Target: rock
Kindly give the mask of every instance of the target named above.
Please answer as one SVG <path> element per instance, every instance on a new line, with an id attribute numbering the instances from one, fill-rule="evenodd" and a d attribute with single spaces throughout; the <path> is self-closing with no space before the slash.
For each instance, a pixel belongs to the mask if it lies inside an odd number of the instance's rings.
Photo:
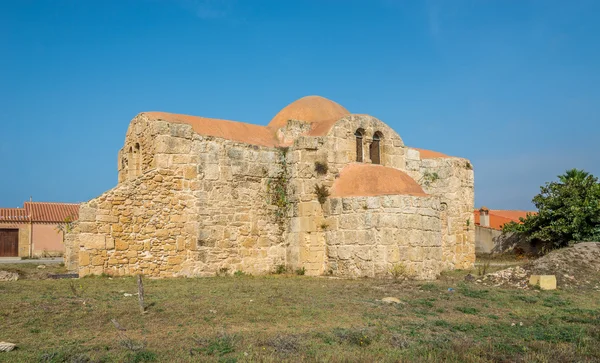
<path id="1" fill-rule="evenodd" d="M 16 344 L 11 343 L 7 342 L 0 342 L 0 352 L 9 352 L 16 348 Z"/>
<path id="2" fill-rule="evenodd" d="M 134 295 L 129 293 L 127 293 L 122 294 L 126 297 L 130 297 Z"/>
<path id="3" fill-rule="evenodd" d="M 0 281 L 17 281 L 19 276 L 18 273 L 16 273 L 5 271 L 0 271 Z"/>
<path id="4" fill-rule="evenodd" d="M 464 279 L 466 281 L 471 282 L 475 280 L 475 277 L 471 274 L 467 274 Z"/>
<path id="5" fill-rule="evenodd" d="M 381 301 L 387 303 L 393 303 L 400 304 L 401 302 L 398 298 L 392 297 L 386 297 L 381 300 Z"/>
<path id="6" fill-rule="evenodd" d="M 44 269 L 47 267 L 44 265 L 38 265 L 37 268 L 40 269 Z"/>

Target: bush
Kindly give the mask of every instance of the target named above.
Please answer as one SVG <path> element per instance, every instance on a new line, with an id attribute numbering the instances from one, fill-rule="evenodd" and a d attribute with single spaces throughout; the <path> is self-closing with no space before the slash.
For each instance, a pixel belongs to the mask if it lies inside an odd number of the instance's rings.
<path id="1" fill-rule="evenodd" d="M 539 212 L 520 219 L 521 223 L 511 222 L 504 224 L 503 232 L 513 232 L 527 238 L 531 241 L 539 241 L 553 248 L 564 247 L 575 241 L 593 241 L 600 240 L 600 184 L 597 178 L 583 170 L 573 169 L 568 171 L 563 175 L 559 175 L 559 182 L 550 182 L 540 188 L 541 192 L 533 198 L 533 202 Z"/>

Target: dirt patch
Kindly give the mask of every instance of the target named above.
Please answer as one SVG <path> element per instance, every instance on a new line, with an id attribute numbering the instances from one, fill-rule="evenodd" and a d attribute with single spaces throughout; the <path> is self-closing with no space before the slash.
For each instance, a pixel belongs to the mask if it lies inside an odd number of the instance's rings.
<path id="1" fill-rule="evenodd" d="M 560 288 L 583 288 L 600 289 L 600 242 L 584 242 L 578 243 L 573 246 L 553 251 L 546 255 L 540 258 L 527 263 L 520 267 L 518 266 L 485 275 L 481 280 L 484 285 L 505 286 L 523 288 L 528 288 L 528 280 L 531 275 L 555 275 L 557 279 L 557 286 Z"/>

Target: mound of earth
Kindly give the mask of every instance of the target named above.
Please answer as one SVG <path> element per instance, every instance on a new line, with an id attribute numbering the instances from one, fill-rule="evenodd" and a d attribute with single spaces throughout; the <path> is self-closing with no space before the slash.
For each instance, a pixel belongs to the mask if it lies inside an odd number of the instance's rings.
<path id="1" fill-rule="evenodd" d="M 582 242 L 569 247 L 564 248 L 553 251 L 542 257 L 532 261 L 520 267 L 515 267 L 488 274 L 482 278 L 482 283 L 487 285 L 502 286 L 509 286 L 523 288 L 527 288 L 530 275 L 555 275 L 557 279 L 557 287 L 562 288 L 591 288 L 600 289 L 600 242 Z"/>

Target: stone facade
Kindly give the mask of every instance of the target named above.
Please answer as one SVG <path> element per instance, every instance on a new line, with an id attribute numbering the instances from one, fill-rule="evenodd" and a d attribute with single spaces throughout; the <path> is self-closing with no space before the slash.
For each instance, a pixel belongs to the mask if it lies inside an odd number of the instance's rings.
<path id="1" fill-rule="evenodd" d="M 331 274 L 341 276 L 385 276 L 395 264 L 403 264 L 416 278 L 433 279 L 443 270 L 470 267 L 474 260 L 474 234 L 472 226 L 473 194 L 473 171 L 468 160 L 444 156 L 426 157 L 419 150 L 406 147 L 398 134 L 381 121 L 371 116 L 351 114 L 334 102 L 317 97 L 306 97 L 286 107 L 265 127 L 225 121 L 162 113 L 142 113 L 132 119 L 118 163 L 119 184 L 111 190 L 81 206 L 79 222 L 67 239 L 66 265 L 81 276 L 104 273 L 118 275 L 142 274 L 159 277 L 180 276 L 204 276 L 239 270 L 252 274 L 267 273 L 280 264 L 293 269 L 304 268 L 309 275 Z"/>

